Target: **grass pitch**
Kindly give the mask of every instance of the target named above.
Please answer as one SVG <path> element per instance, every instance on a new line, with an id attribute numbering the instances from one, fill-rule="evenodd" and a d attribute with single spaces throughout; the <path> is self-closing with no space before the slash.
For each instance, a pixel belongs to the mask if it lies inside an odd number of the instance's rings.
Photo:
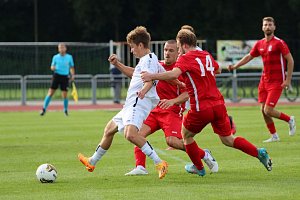
<path id="1" fill-rule="evenodd" d="M 299 132 L 293 137 L 288 136 L 288 128 L 286 123 L 276 120 L 275 124 L 281 139 L 280 143 L 262 144 L 263 140 L 269 137 L 258 107 L 242 107 L 240 108 L 229 108 L 229 114 L 233 116 L 238 128 L 237 134 L 245 137 L 259 147 L 266 147 L 274 162 L 273 171 L 268 172 L 257 159 L 246 155 L 241 152 L 222 145 L 217 136 L 213 134 L 210 126 L 205 129 L 196 139 L 200 147 L 209 148 L 219 163 L 219 172 L 215 174 L 208 174 L 204 177 L 188 174 L 184 170 L 184 165 L 190 162 L 186 154 L 180 151 L 165 151 L 166 145 L 161 130 L 148 138 L 152 146 L 158 150 L 159 155 L 169 163 L 169 172 L 163 180 L 159 180 L 151 160 L 147 160 L 149 175 L 141 177 L 127 177 L 123 175 L 134 167 L 133 146 L 123 138 L 123 135 L 117 134 L 111 148 L 99 163 L 93 173 L 89 173 L 77 159 L 77 153 L 81 152 L 87 155 L 92 154 L 102 135 L 102 131 L 107 121 L 117 113 L 113 111 L 70 111 L 70 117 L 65 117 L 62 112 L 48 112 L 43 118 L 36 112 L 0 113 L 0 150 L 1 154 L 0 165 L 0 199 L 173 199 L 300 199 L 300 149 L 299 142 L 300 136 Z M 37 181 L 35 174 L 37 167 L 44 163 L 51 163 L 58 169 L 58 181 L 53 184 L 43 184 Z M 300 120 L 300 108 L 296 106 L 279 106 L 278 109 L 287 113 L 295 114 L 296 120 Z"/>

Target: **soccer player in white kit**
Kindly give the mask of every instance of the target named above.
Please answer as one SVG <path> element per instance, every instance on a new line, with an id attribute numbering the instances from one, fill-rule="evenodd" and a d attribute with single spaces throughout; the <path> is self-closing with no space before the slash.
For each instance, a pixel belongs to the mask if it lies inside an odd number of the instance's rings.
<path id="1" fill-rule="evenodd" d="M 156 82 L 143 82 L 140 75 L 142 71 L 146 71 L 150 73 L 159 73 L 163 71 L 163 69 L 159 63 L 156 55 L 150 51 L 149 47 L 151 38 L 145 27 L 139 26 L 127 34 L 127 42 L 129 45 L 134 56 L 140 59 L 139 62 L 135 68 L 128 90 L 125 104 L 122 110 L 107 123 L 102 139 L 95 152 L 91 157 L 86 157 L 82 154 L 78 154 L 78 158 L 86 167 L 89 172 L 93 172 L 96 164 L 102 157 L 110 147 L 112 143 L 114 135 L 119 131 L 124 132 L 125 138 L 138 147 L 150 158 L 154 161 L 157 170 L 159 174 L 159 178 L 161 179 L 166 175 L 168 166 L 167 162 L 160 159 L 159 157 L 148 141 L 142 136 L 138 134 L 143 122 L 147 117 L 152 109 L 158 104 L 159 100 L 156 90 Z M 115 55 L 109 56 L 109 60 L 111 63 L 115 59 Z"/>

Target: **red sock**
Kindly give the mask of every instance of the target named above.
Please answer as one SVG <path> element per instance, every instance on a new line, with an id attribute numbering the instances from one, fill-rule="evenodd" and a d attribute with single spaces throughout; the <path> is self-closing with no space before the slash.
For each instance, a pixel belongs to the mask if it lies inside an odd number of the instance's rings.
<path id="1" fill-rule="evenodd" d="M 268 128 L 270 133 L 272 134 L 276 133 L 276 129 L 274 123 L 275 122 L 270 122 L 272 123 L 267 124 L 267 128 Z"/>
<path id="2" fill-rule="evenodd" d="M 185 144 L 186 152 L 195 166 L 196 166 L 198 170 L 202 170 L 203 169 L 203 165 L 201 159 L 205 156 L 205 152 L 200 148 L 198 146 L 196 142 L 194 141 L 193 143 L 186 145 Z"/>
<path id="3" fill-rule="evenodd" d="M 241 137 L 236 137 L 238 138 L 235 138 L 233 145 L 233 147 L 242 151 L 249 155 L 254 156 L 252 157 L 256 157 L 258 156 L 258 152 L 256 147 L 251 143 L 245 139 Z"/>
<path id="4" fill-rule="evenodd" d="M 140 165 L 144 167 L 144 168 L 146 167 L 145 162 L 146 164 L 146 156 L 139 147 L 135 146 L 134 149 L 135 158 L 136 162 L 136 166 Z"/>
<path id="5" fill-rule="evenodd" d="M 287 122 L 289 122 L 290 118 L 291 117 L 283 113 L 281 113 L 279 117 L 279 119 L 283 120 Z"/>

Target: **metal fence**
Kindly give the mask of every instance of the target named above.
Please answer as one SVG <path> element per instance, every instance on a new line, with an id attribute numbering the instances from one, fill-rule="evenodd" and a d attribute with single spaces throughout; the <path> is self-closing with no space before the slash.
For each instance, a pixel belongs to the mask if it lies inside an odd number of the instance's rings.
<path id="1" fill-rule="evenodd" d="M 28 75 L 24 76 L 16 75 L 0 75 L 0 101 L 17 101 L 24 106 L 29 101 L 41 101 L 45 96 L 50 85 L 52 75 Z M 217 76 L 216 78 L 219 89 L 225 98 L 230 100 L 233 102 L 239 102 L 249 98 L 257 101 L 257 88 L 260 78 L 261 73 L 224 73 Z M 85 75 L 76 75 L 75 79 L 79 97 L 80 100 L 90 101 L 91 103 L 96 104 L 98 100 L 109 100 L 113 98 L 112 86 L 111 84 L 112 80 L 110 74 L 101 74 L 93 75 L 87 74 Z M 292 102 L 299 100 L 300 73 L 296 71 L 293 75 L 292 84 L 292 88 L 283 92 L 281 98 Z M 122 75 L 120 75 L 122 82 L 122 92 L 121 96 L 124 100 L 125 98 L 130 79 Z M 58 100 L 60 97 L 60 92 L 57 92 L 53 98 Z"/>

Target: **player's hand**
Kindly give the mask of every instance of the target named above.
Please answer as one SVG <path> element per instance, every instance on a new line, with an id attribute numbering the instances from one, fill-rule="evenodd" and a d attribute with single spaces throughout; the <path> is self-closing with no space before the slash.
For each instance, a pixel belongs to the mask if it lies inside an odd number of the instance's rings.
<path id="1" fill-rule="evenodd" d="M 183 82 L 179 82 L 181 83 L 177 86 L 181 89 L 185 89 L 186 88 L 186 84 Z"/>
<path id="2" fill-rule="evenodd" d="M 281 83 L 281 87 L 287 90 L 290 88 L 291 82 L 287 80 L 284 80 L 282 84 Z"/>
<path id="3" fill-rule="evenodd" d="M 227 68 L 229 72 L 234 70 L 234 66 L 233 65 L 229 65 Z"/>
<path id="4" fill-rule="evenodd" d="M 147 82 L 152 81 L 151 75 L 153 75 L 151 73 L 144 71 L 141 72 L 141 77 L 143 81 L 143 82 Z"/>
<path id="5" fill-rule="evenodd" d="M 55 66 L 51 66 L 50 68 L 53 72 L 54 70 L 55 72 L 56 68 Z"/>
<path id="6" fill-rule="evenodd" d="M 112 65 L 116 65 L 118 62 L 119 61 L 117 55 L 115 54 L 113 54 L 109 56 L 108 60 Z"/>
<path id="7" fill-rule="evenodd" d="M 175 104 L 172 99 L 170 100 L 164 99 L 160 101 L 158 105 L 159 107 L 163 109 L 167 109 L 174 105 Z"/>
<path id="8" fill-rule="evenodd" d="M 145 92 L 143 90 L 139 90 L 141 91 L 137 92 L 138 97 L 141 99 L 143 99 L 145 96 Z"/>

